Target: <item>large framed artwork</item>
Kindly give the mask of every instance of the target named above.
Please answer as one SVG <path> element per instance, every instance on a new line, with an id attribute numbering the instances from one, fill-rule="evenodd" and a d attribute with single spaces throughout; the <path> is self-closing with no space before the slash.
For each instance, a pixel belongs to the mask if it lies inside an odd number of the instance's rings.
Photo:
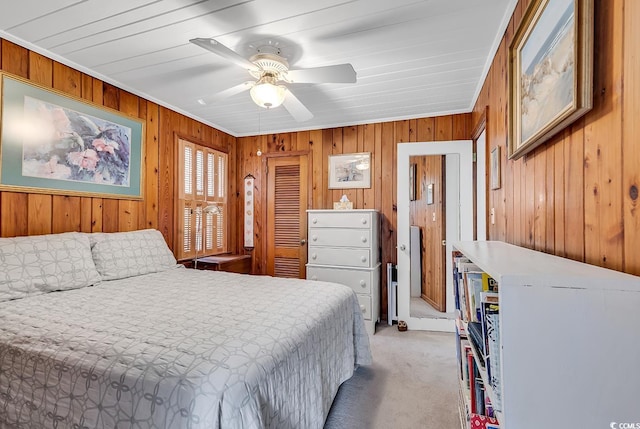
<path id="1" fill-rule="evenodd" d="M 339 155 L 329 155 L 329 178 L 328 189 L 371 188 L 371 153 L 367 152 L 365 153 L 355 153 Z"/>
<path id="2" fill-rule="evenodd" d="M 29 192 L 125 199 L 142 199 L 143 180 L 142 165 L 142 149 L 144 138 L 144 123 L 139 119 L 123 115 L 119 112 L 86 102 L 55 91 L 3 73 L 0 77 L 1 109 L 0 160 L 0 189 Z"/>
<path id="3" fill-rule="evenodd" d="M 516 159 L 529 152 L 547 140 L 591 109 L 593 96 L 593 0 L 533 0 L 526 12 L 509 49 L 509 75 L 510 89 L 509 118 L 509 158 Z"/>

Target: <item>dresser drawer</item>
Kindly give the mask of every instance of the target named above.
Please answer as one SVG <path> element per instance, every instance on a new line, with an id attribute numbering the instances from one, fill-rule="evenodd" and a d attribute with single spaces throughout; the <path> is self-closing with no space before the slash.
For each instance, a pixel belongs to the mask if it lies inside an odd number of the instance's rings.
<path id="1" fill-rule="evenodd" d="M 308 237 L 310 245 L 317 246 L 335 246 L 356 247 L 371 248 L 371 232 L 369 229 L 325 228 L 309 228 L 309 235 Z"/>
<path id="2" fill-rule="evenodd" d="M 309 246 L 308 252 L 309 254 L 309 263 L 313 264 L 324 265 L 349 266 L 366 268 L 371 266 L 371 253 L 369 249 L 329 247 L 319 247 Z"/>
<path id="3" fill-rule="evenodd" d="M 379 268 L 366 270 L 346 269 L 330 267 L 307 266 L 307 274 L 306 276 L 308 280 L 313 280 L 330 282 L 343 284 L 348 286 L 354 290 L 357 294 L 371 294 L 372 288 L 376 285 L 379 280 Z"/>
<path id="4" fill-rule="evenodd" d="M 365 320 L 371 320 L 372 318 L 371 307 L 372 309 L 371 301 L 371 297 L 366 295 L 357 295 L 358 302 L 360 306 L 363 316 Z"/>
<path id="5" fill-rule="evenodd" d="M 349 212 L 337 210 L 334 212 L 312 212 L 308 213 L 308 225 L 312 228 L 370 228 L 372 223 L 372 212 Z"/>

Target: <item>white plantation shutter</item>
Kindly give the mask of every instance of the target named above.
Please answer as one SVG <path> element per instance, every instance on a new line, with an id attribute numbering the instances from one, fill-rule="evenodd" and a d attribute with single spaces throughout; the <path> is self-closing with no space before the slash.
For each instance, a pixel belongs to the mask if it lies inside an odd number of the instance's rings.
<path id="1" fill-rule="evenodd" d="M 193 194 L 193 154 L 193 150 L 192 146 L 185 145 L 183 152 L 184 177 L 183 182 L 184 189 L 184 193 L 189 195 Z"/>
<path id="2" fill-rule="evenodd" d="M 205 196 L 204 187 L 204 154 L 203 150 L 196 150 L 196 161 L 195 159 L 196 167 L 196 196 Z"/>
<path id="3" fill-rule="evenodd" d="M 226 179 L 226 158 L 227 160 L 226 153 L 224 156 L 218 155 L 218 169 L 219 173 L 218 184 L 218 197 L 224 198 L 225 193 Z"/>
<path id="4" fill-rule="evenodd" d="M 184 259 L 204 256 L 227 252 L 227 213 L 228 205 L 226 200 L 227 168 L 228 154 L 179 139 L 179 165 L 178 182 L 180 186 L 178 203 L 178 213 L 182 213 L 178 227 L 177 242 L 182 244 L 177 251 L 177 259 Z M 211 213 L 205 213 L 204 208 L 213 204 L 218 208 Z"/>

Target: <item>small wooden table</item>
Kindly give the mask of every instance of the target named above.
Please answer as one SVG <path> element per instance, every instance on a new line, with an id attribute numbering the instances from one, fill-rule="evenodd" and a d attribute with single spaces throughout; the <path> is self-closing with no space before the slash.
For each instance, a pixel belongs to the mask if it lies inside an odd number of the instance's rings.
<path id="1" fill-rule="evenodd" d="M 226 254 L 220 255 L 197 258 L 197 269 L 218 271 L 222 271 L 246 274 L 250 274 L 251 272 L 252 265 L 251 261 L 252 259 L 251 255 L 243 255 Z M 189 265 L 193 266 L 193 263 Z"/>

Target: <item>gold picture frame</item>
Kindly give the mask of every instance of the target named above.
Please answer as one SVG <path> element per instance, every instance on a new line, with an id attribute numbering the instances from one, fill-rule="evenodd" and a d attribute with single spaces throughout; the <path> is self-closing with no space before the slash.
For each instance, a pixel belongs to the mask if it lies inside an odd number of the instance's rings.
<path id="1" fill-rule="evenodd" d="M 528 8 L 509 48 L 508 74 L 509 82 L 509 132 L 508 153 L 510 159 L 516 159 L 531 151 L 590 110 L 592 106 L 593 94 L 593 0 L 533 0 Z"/>
<path id="2" fill-rule="evenodd" d="M 2 125 L 0 135 L 0 190 L 138 200 L 143 199 L 143 151 L 145 124 L 140 118 L 125 115 L 118 111 L 85 101 L 6 73 L 0 73 L 0 121 Z"/>

